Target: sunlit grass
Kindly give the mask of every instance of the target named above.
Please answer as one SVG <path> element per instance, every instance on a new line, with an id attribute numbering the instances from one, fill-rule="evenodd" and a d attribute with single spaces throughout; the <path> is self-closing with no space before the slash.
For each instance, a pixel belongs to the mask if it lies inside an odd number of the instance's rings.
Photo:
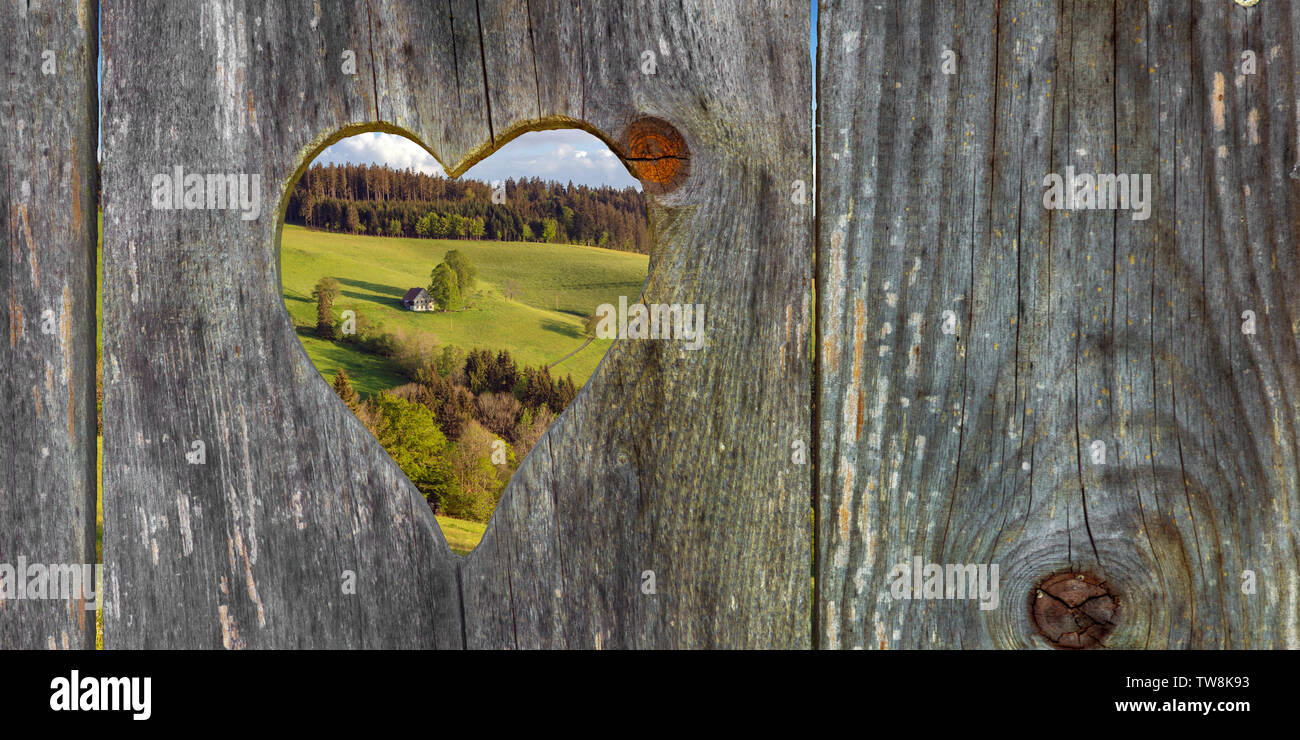
<path id="1" fill-rule="evenodd" d="M 644 255 L 576 245 L 460 240 L 434 240 L 346 235 L 285 225 L 282 240 L 282 283 L 287 310 L 297 326 L 314 327 L 317 309 L 310 296 L 316 282 L 327 275 L 340 281 L 342 292 L 334 306 L 336 315 L 349 308 L 387 329 L 434 335 L 440 345 L 454 345 L 466 350 L 477 348 L 507 349 L 521 366 L 543 366 L 555 363 L 586 342 L 582 321 L 602 303 L 617 303 L 620 295 L 635 303 L 647 276 L 648 258 Z M 432 270 L 452 248 L 463 252 L 478 269 L 479 279 L 461 311 L 420 313 L 403 310 L 399 301 L 408 288 L 428 286 Z M 312 360 L 327 378 L 343 366 L 362 395 L 397 383 L 381 371 L 382 364 L 364 362 L 353 348 L 300 336 Z M 580 386 L 589 378 L 613 340 L 597 340 L 553 370 L 553 375 L 571 375 Z M 518 295 L 508 299 L 502 293 L 508 281 L 517 286 Z"/>

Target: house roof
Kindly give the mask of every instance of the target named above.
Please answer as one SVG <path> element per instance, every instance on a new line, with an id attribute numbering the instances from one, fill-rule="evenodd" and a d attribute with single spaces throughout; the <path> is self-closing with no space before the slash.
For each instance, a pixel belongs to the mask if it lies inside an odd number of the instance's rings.
<path id="1" fill-rule="evenodd" d="M 428 297 L 424 288 L 415 287 L 408 290 L 404 296 L 402 301 L 414 301 L 422 296 L 426 298 Z"/>

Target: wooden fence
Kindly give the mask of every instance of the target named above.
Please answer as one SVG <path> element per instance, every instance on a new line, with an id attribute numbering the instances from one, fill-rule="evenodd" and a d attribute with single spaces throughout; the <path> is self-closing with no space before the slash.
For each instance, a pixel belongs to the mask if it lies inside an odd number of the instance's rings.
<path id="1" fill-rule="evenodd" d="M 0 251 L 0 323 L 6 336 L 0 343 L 0 375 L 4 376 L 0 408 L 0 559 L 14 574 L 0 566 L 0 647 L 83 648 L 94 646 L 94 614 L 75 602 L 17 598 L 19 564 L 83 564 L 95 561 L 95 265 L 93 260 L 96 229 L 95 186 L 95 14 L 88 3 L 9 3 L 0 6 L 0 51 L 5 77 L 5 98 L 0 108 L 0 225 L 5 243 Z"/>
<path id="2" fill-rule="evenodd" d="M 1298 222 L 1296 5 L 1264 0 L 1248 10 L 1228 1 L 1105 3 L 1004 0 L 998 3 L 920 2 L 913 8 L 824 2 L 821 17 L 820 82 L 819 418 L 820 646 L 1021 648 L 1039 645 L 1177 648 L 1300 646 L 1300 487 L 1300 254 L 1294 236 Z M 1000 605 L 985 611 L 967 601 L 893 598 L 890 568 L 920 562 L 1000 564 Z M 1045 208 L 1045 176 L 1073 172 L 1150 175 L 1150 211 Z"/>
<path id="3" fill-rule="evenodd" d="M 9 2 L 0 11 L 8 84 L 0 174 L 6 355 L 0 448 L 13 461 L 0 486 L 0 561 L 86 562 L 94 557 L 94 140 L 102 129 L 104 645 L 114 648 L 609 648 L 1300 647 L 1300 552 L 1292 512 L 1300 506 L 1300 251 L 1291 237 L 1298 220 L 1297 12 L 1278 0 L 1243 8 L 1232 2 L 821 2 L 815 159 L 808 6 L 787 0 L 700 2 L 557 0 L 220 0 L 186 3 L 108 0 L 102 6 L 102 89 L 95 91 L 94 2 Z M 514 474 L 480 546 L 464 559 L 450 552 L 422 496 L 322 380 L 296 338 L 280 294 L 278 241 L 288 187 L 324 145 L 365 130 L 402 133 L 424 144 L 454 177 L 525 130 L 578 126 L 604 139 L 646 186 L 654 247 L 641 301 L 705 305 L 706 344 L 694 352 L 664 341 L 622 340 Z M 93 613 L 59 600 L 0 600 L 0 646 L 89 648 Z M 1045 208 L 1047 174 L 1136 174 L 1120 208 L 1079 209 L 1074 194 Z M 168 191 L 188 174 L 257 182 L 259 208 L 188 208 Z M 52 48 L 58 71 L 41 71 Z"/>

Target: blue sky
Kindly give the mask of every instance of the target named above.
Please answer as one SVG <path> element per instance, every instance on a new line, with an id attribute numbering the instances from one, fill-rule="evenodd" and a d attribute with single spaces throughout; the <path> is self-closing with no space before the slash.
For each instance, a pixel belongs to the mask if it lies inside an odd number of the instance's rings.
<path id="1" fill-rule="evenodd" d="M 532 177 L 591 186 L 634 187 L 639 190 L 641 186 L 600 140 L 584 131 L 569 129 L 525 133 L 470 169 L 461 177 L 488 182 L 499 179 Z M 420 146 L 401 136 L 372 132 L 345 139 L 324 150 L 316 159 L 319 163 L 387 164 L 392 167 L 429 173 L 445 174 L 442 167 Z M 811 51 L 815 70 L 817 34 L 817 0 L 811 0 Z M 816 92 L 814 83 L 814 109 Z"/>
<path id="2" fill-rule="evenodd" d="M 640 185 L 601 140 L 581 130 L 566 129 L 524 133 L 467 171 L 462 177 L 487 182 L 512 178 L 529 177 L 593 186 L 607 185 L 640 189 Z M 445 175 L 441 166 L 419 145 L 399 135 L 371 132 L 342 140 L 323 151 L 317 158 L 318 163 L 385 163 L 392 167 Z"/>

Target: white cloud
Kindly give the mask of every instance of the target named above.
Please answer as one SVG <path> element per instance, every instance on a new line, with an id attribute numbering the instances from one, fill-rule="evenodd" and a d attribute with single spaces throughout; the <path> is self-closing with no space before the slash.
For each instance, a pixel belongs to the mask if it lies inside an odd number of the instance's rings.
<path id="1" fill-rule="evenodd" d="M 370 132 L 344 139 L 324 150 L 316 160 L 323 164 L 374 164 L 383 163 L 397 169 L 409 169 L 426 174 L 444 175 L 445 171 L 430 154 L 414 142 L 402 136 L 375 132 Z"/>
<path id="2" fill-rule="evenodd" d="M 537 177 L 546 180 L 594 186 L 634 187 L 640 191 L 640 184 L 601 140 L 581 130 L 566 129 L 526 133 L 508 143 L 491 156 L 472 167 L 463 177 L 488 182 L 500 179 Z M 342 140 L 325 150 L 316 160 L 321 163 L 384 164 L 400 169 L 408 168 L 428 174 L 445 174 L 440 165 L 419 145 L 401 136 L 376 132 L 370 132 Z"/>

